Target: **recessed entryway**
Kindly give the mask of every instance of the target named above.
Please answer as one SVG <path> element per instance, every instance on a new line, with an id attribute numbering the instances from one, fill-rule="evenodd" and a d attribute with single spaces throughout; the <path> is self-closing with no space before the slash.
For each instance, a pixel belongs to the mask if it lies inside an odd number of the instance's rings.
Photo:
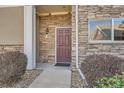
<path id="1" fill-rule="evenodd" d="M 37 62 L 42 63 L 50 63 L 55 64 L 59 62 L 60 63 L 66 63 L 66 64 L 71 62 L 71 38 L 72 16 L 72 6 L 68 5 L 64 5 L 60 6 L 56 5 L 51 5 L 49 6 L 45 5 L 41 6 L 43 5 L 39 6 L 36 6 L 37 14 Z"/>

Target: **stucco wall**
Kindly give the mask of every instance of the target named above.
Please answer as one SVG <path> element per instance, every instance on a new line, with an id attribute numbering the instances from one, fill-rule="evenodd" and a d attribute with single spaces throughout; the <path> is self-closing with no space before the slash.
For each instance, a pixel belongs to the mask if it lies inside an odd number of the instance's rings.
<path id="1" fill-rule="evenodd" d="M 23 7 L 5 7 L 7 8 L 3 7 L 5 8 L 0 8 L 0 45 L 3 44 L 1 45 L 8 44 L 6 45 L 10 44 L 8 45 L 17 44 L 23 44 L 24 40 L 24 18 L 23 14 L 24 16 L 24 11 Z"/>
<path id="2" fill-rule="evenodd" d="M 39 35 L 40 35 L 39 37 L 40 41 L 39 39 L 40 43 L 39 43 L 40 45 L 40 55 L 39 53 L 40 57 L 40 62 L 47 62 L 54 63 L 55 61 L 55 31 L 56 27 L 71 27 L 72 23 L 71 22 L 71 15 L 69 14 L 65 15 L 57 15 L 45 16 L 41 16 L 40 19 L 40 30 Z M 49 37 L 45 38 L 46 34 L 45 33 L 47 27 L 49 30 L 48 36 Z"/>

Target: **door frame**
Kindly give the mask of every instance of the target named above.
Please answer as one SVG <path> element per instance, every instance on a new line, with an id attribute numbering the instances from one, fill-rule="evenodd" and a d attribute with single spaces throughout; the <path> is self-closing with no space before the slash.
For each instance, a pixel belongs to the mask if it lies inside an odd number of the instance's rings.
<path id="1" fill-rule="evenodd" d="M 73 28 L 70 26 L 65 27 L 61 27 L 57 26 L 59 27 L 55 27 L 55 65 L 57 62 L 57 29 L 60 28 L 71 28 L 72 29 Z M 71 49 L 72 47 L 72 39 L 71 40 Z M 71 35 L 71 39 L 72 38 L 72 34 Z M 71 33 L 73 32 L 72 31 L 71 29 Z"/>

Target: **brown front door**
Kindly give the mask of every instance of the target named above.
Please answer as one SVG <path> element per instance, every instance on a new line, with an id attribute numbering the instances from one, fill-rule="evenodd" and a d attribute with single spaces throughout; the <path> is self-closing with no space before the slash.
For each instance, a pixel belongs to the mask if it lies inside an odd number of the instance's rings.
<path id="1" fill-rule="evenodd" d="M 71 61 L 71 28 L 57 28 L 57 63 L 70 63 Z"/>

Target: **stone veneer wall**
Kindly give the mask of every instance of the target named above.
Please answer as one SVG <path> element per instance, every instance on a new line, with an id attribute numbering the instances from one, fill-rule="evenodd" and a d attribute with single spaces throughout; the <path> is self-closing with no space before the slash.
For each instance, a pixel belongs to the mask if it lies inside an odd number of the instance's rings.
<path id="1" fill-rule="evenodd" d="M 20 45 L 16 44 L 18 45 L 0 45 L 0 53 L 4 52 L 13 51 L 19 51 L 23 53 L 24 51 L 24 45 L 18 44 Z"/>
<path id="2" fill-rule="evenodd" d="M 124 43 L 103 43 L 105 44 L 101 43 L 102 44 L 98 43 L 99 44 L 93 43 L 95 44 L 88 43 L 88 20 L 91 19 L 95 19 L 112 18 L 117 18 L 124 17 L 124 6 L 115 6 L 117 5 L 113 6 L 109 5 L 110 6 L 99 6 L 94 5 L 90 6 L 79 6 L 79 62 L 81 63 L 83 59 L 84 59 L 86 55 L 97 53 L 108 53 L 120 56 L 122 56 L 123 58 L 124 54 Z"/>
<path id="3" fill-rule="evenodd" d="M 71 15 L 69 14 L 65 14 L 67 15 L 57 15 L 45 16 L 41 16 L 40 19 L 40 31 L 39 36 L 40 34 L 39 38 L 40 38 L 39 42 L 40 50 L 39 57 L 40 55 L 40 62 L 47 62 L 54 63 L 55 61 L 55 31 L 56 27 L 71 27 L 72 25 L 71 19 Z M 47 27 L 49 30 L 48 36 L 49 37 L 45 38 L 46 34 L 45 33 Z"/>
<path id="4" fill-rule="evenodd" d="M 76 6 L 72 6 L 72 57 L 71 70 L 71 87 L 73 88 L 77 88 L 84 87 L 85 86 L 84 82 L 81 78 L 77 69 L 76 68 Z"/>
<path id="5" fill-rule="evenodd" d="M 79 20 L 78 27 L 79 31 L 78 35 L 79 43 L 79 66 L 85 57 L 86 56 L 90 54 L 101 53 L 106 53 L 115 54 L 115 55 L 123 57 L 124 55 L 124 43 L 107 43 L 101 44 L 103 43 L 99 44 L 101 43 L 98 44 L 94 43 L 95 44 L 88 43 L 88 20 L 90 19 L 94 19 L 111 18 L 115 18 L 124 17 L 124 6 L 97 6 L 95 5 L 91 6 L 79 6 L 78 12 L 79 14 L 78 18 Z M 79 72 L 78 74 L 75 70 L 75 72 L 72 71 L 72 87 L 85 87 L 85 85 L 79 76 Z"/>

